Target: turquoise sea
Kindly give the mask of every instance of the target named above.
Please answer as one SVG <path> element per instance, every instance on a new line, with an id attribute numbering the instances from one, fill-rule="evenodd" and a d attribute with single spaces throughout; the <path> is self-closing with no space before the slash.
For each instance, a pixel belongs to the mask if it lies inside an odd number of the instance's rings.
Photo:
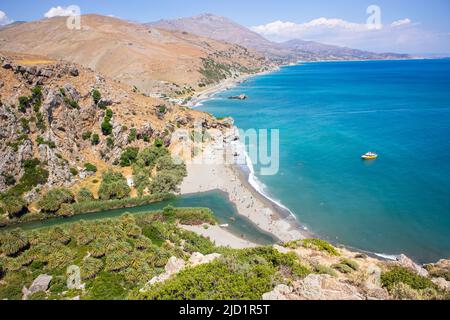
<path id="1" fill-rule="evenodd" d="M 406 254 L 423 263 L 450 257 L 450 60 L 414 60 L 406 61 L 333 62 L 311 63 L 288 67 L 270 74 L 253 78 L 235 88 L 218 94 L 198 107 L 217 116 L 232 116 L 240 129 L 267 128 L 280 130 L 280 170 L 275 176 L 258 176 L 258 165 L 255 166 L 256 175 L 269 195 L 289 208 L 303 225 L 316 234 L 331 241 L 385 255 Z M 380 156 L 376 161 L 364 162 L 359 156 L 369 151 L 377 152 Z M 227 97 L 243 93 L 250 97 L 245 101 L 229 100 Z"/>

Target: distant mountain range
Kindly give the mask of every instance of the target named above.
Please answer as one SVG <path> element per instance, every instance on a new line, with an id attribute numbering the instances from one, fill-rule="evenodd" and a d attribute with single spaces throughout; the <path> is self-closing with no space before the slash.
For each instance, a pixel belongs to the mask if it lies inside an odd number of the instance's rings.
<path id="1" fill-rule="evenodd" d="M 299 60 L 306 61 L 329 60 L 351 60 L 406 59 L 411 57 L 405 54 L 385 53 L 376 53 L 348 48 L 323 44 L 311 41 L 305 41 L 297 39 L 281 43 L 276 43 L 269 40 L 245 27 L 234 22 L 227 18 L 208 13 L 190 17 L 173 20 L 163 20 L 148 23 L 145 25 L 165 29 L 178 30 L 203 36 L 214 39 L 228 42 L 256 50 L 274 60 L 278 60 L 282 62 L 294 62 Z"/>
<path id="2" fill-rule="evenodd" d="M 77 63 L 90 68 L 102 74 L 135 87 L 144 93 L 151 94 L 155 92 L 173 96 L 178 96 L 189 93 L 193 90 L 225 79 L 262 71 L 273 65 L 264 56 L 238 45 L 176 30 L 159 29 L 111 17 L 96 15 L 82 15 L 82 30 L 69 30 L 66 26 L 66 17 L 59 17 L 24 23 L 12 24 L 0 29 L 0 50 L 5 52 L 30 53 Z"/>

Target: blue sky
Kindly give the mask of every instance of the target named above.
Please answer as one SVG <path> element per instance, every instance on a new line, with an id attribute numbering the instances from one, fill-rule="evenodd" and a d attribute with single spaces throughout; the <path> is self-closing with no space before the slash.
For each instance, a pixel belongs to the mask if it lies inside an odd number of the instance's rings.
<path id="1" fill-rule="evenodd" d="M 450 0 L 369 0 L 317 0 L 313 1 L 291 0 L 183 0 L 163 0 L 157 1 L 131 0 L 127 1 L 113 0 L 48 0 L 1 0 L 0 9 L 5 15 L 0 14 L 0 23 L 23 20 L 28 21 L 42 19 L 50 8 L 59 6 L 64 8 L 70 5 L 78 5 L 81 9 L 81 13 L 96 13 L 106 15 L 112 15 L 125 19 L 141 22 L 148 22 L 164 18 L 170 19 L 209 12 L 228 17 L 243 25 L 250 27 L 274 41 L 282 41 L 297 37 L 301 37 L 307 40 L 313 40 L 379 51 L 430 52 L 450 52 Z M 357 26 L 365 24 L 368 17 L 366 10 L 372 3 L 380 7 L 383 29 L 378 32 L 361 32 Z M 401 22 L 394 28 L 392 24 L 397 21 Z M 327 20 L 317 20 L 324 17 Z"/>

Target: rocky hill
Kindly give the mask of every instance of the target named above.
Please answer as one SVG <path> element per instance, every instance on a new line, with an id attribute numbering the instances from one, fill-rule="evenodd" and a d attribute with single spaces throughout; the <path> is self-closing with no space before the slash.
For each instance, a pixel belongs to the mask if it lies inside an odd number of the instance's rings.
<path id="1" fill-rule="evenodd" d="M 295 62 L 299 60 L 306 61 L 329 60 L 349 60 L 404 59 L 410 56 L 391 53 L 375 53 L 341 47 L 322 44 L 315 42 L 299 40 L 294 40 L 283 43 L 277 43 L 269 41 L 257 33 L 226 18 L 210 14 L 201 14 L 201 15 L 173 20 L 161 20 L 156 22 L 148 23 L 147 26 L 150 26 L 172 30 L 180 30 L 207 37 L 241 45 L 245 47 L 254 49 L 273 60 L 283 63 L 290 62 Z"/>
<path id="2" fill-rule="evenodd" d="M 23 53 L 30 52 L 48 57 L 77 63 L 134 87 L 138 91 L 148 94 L 159 93 L 178 96 L 225 78 L 231 78 L 264 70 L 270 64 L 261 56 L 241 46 L 227 43 L 179 31 L 163 30 L 129 22 L 114 18 L 96 15 L 82 15 L 81 20 L 81 30 L 69 30 L 66 25 L 66 18 L 60 17 L 13 25 L 0 31 L 0 50 Z"/>
<path id="3" fill-rule="evenodd" d="M 93 173 L 85 163 L 93 164 L 100 169 L 117 164 L 123 150 L 129 147 L 142 147 L 158 141 L 167 147 L 170 145 L 172 132 L 177 128 L 191 128 L 198 120 L 204 127 L 219 127 L 229 125 L 199 111 L 189 110 L 156 98 L 147 97 L 133 91 L 126 85 L 110 79 L 79 65 L 53 60 L 40 56 L 9 54 L 0 54 L 0 138 L 0 193 L 11 190 L 23 197 L 27 203 L 32 202 L 43 189 L 58 186 L 71 185 Z"/>
<path id="4" fill-rule="evenodd" d="M 151 22 L 146 24 L 147 26 L 160 28 L 170 30 L 179 30 L 206 37 L 231 43 L 240 45 L 247 48 L 251 48 L 280 63 L 285 63 L 291 59 L 292 52 L 283 48 L 272 42 L 266 39 L 257 33 L 225 17 L 218 16 L 213 14 L 206 13 L 191 17 L 183 18 L 172 20 L 160 20 L 156 22 Z"/>

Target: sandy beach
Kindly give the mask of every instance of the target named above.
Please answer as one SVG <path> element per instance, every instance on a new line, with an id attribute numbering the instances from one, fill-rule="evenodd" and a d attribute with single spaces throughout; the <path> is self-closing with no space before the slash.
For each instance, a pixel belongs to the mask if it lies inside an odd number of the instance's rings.
<path id="1" fill-rule="evenodd" d="M 231 146 L 225 143 L 222 148 L 220 143 L 217 144 L 211 143 L 204 146 L 201 162 L 197 157 L 192 163 L 187 163 L 188 176 L 184 180 L 180 188 L 180 194 L 189 194 L 209 191 L 218 189 L 223 191 L 228 194 L 230 201 L 235 204 L 239 214 L 246 217 L 256 225 L 260 229 L 273 235 L 282 242 L 305 238 L 309 235 L 289 214 L 262 195 L 249 184 L 247 175 L 242 171 L 238 165 L 225 164 L 223 160 L 227 151 Z"/>

